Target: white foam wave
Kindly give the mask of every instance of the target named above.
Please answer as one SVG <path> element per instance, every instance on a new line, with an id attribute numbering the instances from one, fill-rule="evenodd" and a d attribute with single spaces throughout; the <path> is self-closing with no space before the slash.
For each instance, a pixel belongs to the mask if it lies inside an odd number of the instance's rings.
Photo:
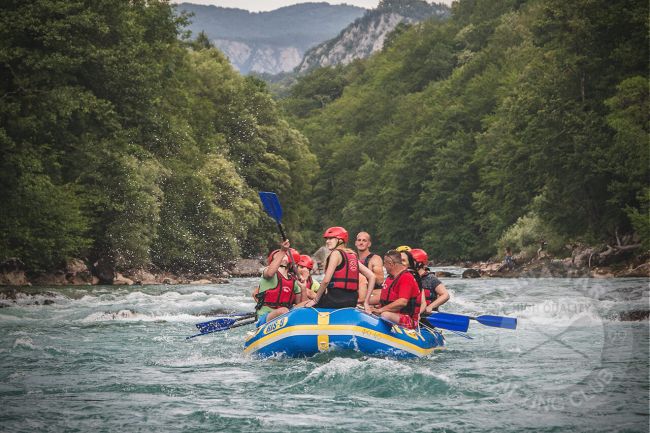
<path id="1" fill-rule="evenodd" d="M 366 358 L 360 359 L 341 357 L 337 357 L 325 364 L 318 366 L 309 372 L 305 380 L 339 378 L 342 376 L 349 376 L 358 377 L 360 371 L 366 371 L 372 374 L 379 373 L 386 371 L 393 371 L 393 375 L 409 378 L 415 375 L 420 375 L 433 378 L 446 383 L 451 382 L 449 376 L 433 371 L 429 366 L 425 366 L 410 364 L 405 364 L 399 360 L 387 358 Z"/>
<path id="2" fill-rule="evenodd" d="M 34 343 L 32 339 L 29 337 L 19 337 L 14 341 L 13 348 L 21 347 L 31 349 L 36 351 L 37 347 Z"/>
<path id="3" fill-rule="evenodd" d="M 597 323 L 604 321 L 598 311 L 598 303 L 587 299 L 559 298 L 555 300 L 547 300 L 537 303 L 533 303 L 520 305 L 516 312 L 516 316 L 522 326 L 527 320 L 536 324 L 549 325 L 568 325 L 579 320 L 583 322 L 587 321 Z"/>
<path id="4" fill-rule="evenodd" d="M 157 322 L 161 321 L 168 322 L 179 322 L 184 323 L 197 321 L 197 316 L 189 314 L 178 314 L 164 313 L 160 314 L 148 313 L 140 313 L 130 310 L 123 309 L 115 312 L 95 312 L 80 320 L 82 323 L 105 322 L 109 321 L 130 322 Z"/>

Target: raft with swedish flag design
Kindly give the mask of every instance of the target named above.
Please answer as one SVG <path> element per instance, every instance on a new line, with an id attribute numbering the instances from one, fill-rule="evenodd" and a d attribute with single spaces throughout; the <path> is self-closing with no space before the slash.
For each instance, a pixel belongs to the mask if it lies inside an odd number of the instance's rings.
<path id="1" fill-rule="evenodd" d="M 387 356 L 399 358 L 410 358 L 426 356 L 434 351 L 444 348 L 445 340 L 439 331 L 422 327 L 418 330 L 407 329 L 354 308 L 330 309 L 297 308 L 260 326 L 256 330 L 249 333 L 244 345 L 246 353 L 264 357 L 280 355 L 292 357 L 308 357 L 323 352 L 335 350 L 353 350 L 374 356 Z"/>

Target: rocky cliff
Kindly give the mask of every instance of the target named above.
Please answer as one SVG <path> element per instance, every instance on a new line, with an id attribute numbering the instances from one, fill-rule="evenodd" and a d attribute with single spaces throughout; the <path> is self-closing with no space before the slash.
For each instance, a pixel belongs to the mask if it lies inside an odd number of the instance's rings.
<path id="1" fill-rule="evenodd" d="M 434 17 L 443 18 L 449 15 L 449 10 L 445 5 L 432 4 L 419 0 L 383 0 L 379 5 L 377 9 L 369 11 L 346 28 L 335 38 L 325 42 L 311 49 L 307 52 L 297 68 L 298 73 L 304 73 L 314 68 L 349 63 L 356 59 L 368 57 L 373 53 L 382 49 L 386 38 L 400 23 L 412 24 Z"/>
<path id="2" fill-rule="evenodd" d="M 195 38 L 202 30 L 213 43 L 227 55 L 234 67 L 243 73 L 255 72 L 275 74 L 293 70 L 300 62 L 307 49 L 333 37 L 349 24 L 363 15 L 366 9 L 348 5 L 331 5 L 327 3 L 304 3 L 280 8 L 272 11 L 255 13 L 239 9 L 200 5 L 189 3 L 181 3 L 176 8 L 178 14 L 185 12 L 191 14 L 188 29 Z"/>

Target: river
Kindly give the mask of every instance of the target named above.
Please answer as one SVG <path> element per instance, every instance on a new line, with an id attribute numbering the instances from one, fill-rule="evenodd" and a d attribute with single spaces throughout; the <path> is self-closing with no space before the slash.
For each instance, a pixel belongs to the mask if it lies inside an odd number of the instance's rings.
<path id="1" fill-rule="evenodd" d="M 0 298 L 0 425 L 0 432 L 65 431 L 114 431 L 377 432 L 416 431 L 468 432 L 473 431 L 500 432 L 648 432 L 648 321 L 620 321 L 620 312 L 648 309 L 649 279 L 442 279 L 453 296 L 443 311 L 464 314 L 489 314 L 519 317 L 517 331 L 487 327 L 473 321 L 469 332 L 473 340 L 447 333 L 447 349 L 422 359 L 406 360 L 366 357 L 356 353 L 342 354 L 325 353 L 309 359 L 258 359 L 244 356 L 242 343 L 249 326 L 184 340 L 196 331 L 193 324 L 211 318 L 215 311 L 252 311 L 253 303 L 249 295 L 257 279 L 244 277 L 223 285 L 42 287 L 19 288 L 9 300 L 6 288 Z"/>

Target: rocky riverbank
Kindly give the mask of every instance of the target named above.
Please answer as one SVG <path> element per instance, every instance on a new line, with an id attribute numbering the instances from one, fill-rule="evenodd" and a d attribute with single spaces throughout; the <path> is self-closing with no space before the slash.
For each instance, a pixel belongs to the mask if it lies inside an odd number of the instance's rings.
<path id="1" fill-rule="evenodd" d="M 231 277 L 259 276 L 263 265 L 261 259 L 240 259 L 227 265 L 223 271 L 219 273 L 180 274 L 152 269 L 138 269 L 117 271 L 107 263 L 100 261 L 88 263 L 80 259 L 70 259 L 62 269 L 51 272 L 30 272 L 19 259 L 13 258 L 0 263 L 0 286 L 49 286 L 72 285 L 96 285 L 100 284 L 115 285 L 143 285 L 166 284 L 218 284 L 227 283 Z"/>
<path id="2" fill-rule="evenodd" d="M 514 267 L 510 269 L 501 262 L 490 261 L 464 264 L 467 269 L 462 274 L 463 278 L 497 277 L 506 278 L 517 278 L 521 277 L 536 278 L 548 277 L 579 278 L 645 277 L 650 277 L 650 252 L 642 251 L 639 245 L 619 246 L 612 247 L 608 245 L 600 248 L 590 247 L 579 247 L 574 249 L 570 257 L 562 258 L 556 258 L 544 252 L 534 257 L 514 256 Z"/>
<path id="3" fill-rule="evenodd" d="M 69 260 L 62 269 L 53 272 L 37 273 L 28 271 L 19 259 L 13 258 L 0 263 L 0 286 L 28 286 L 93 285 L 101 284 L 116 285 L 189 284 L 214 284 L 227 283 L 230 277 L 239 277 L 260 276 L 265 261 L 261 258 L 239 259 L 225 265 L 224 270 L 218 273 L 176 274 L 169 272 L 153 269 L 116 270 L 110 263 L 100 260 L 92 263 L 79 259 Z M 514 278 L 524 277 L 531 278 L 550 277 L 579 278 L 650 277 L 650 252 L 643 251 L 639 245 L 617 246 L 612 247 L 607 245 L 599 248 L 582 246 L 574 248 L 570 257 L 556 258 L 543 251 L 533 258 L 520 255 L 514 255 L 514 268 L 508 269 L 501 261 L 468 262 L 452 264 L 464 269 L 462 278 L 484 278 L 491 277 Z M 439 277 L 449 277 L 458 275 L 445 272 L 438 272 Z M 324 257 L 315 256 L 315 259 L 324 261 Z M 434 269 L 441 264 L 433 264 Z"/>

